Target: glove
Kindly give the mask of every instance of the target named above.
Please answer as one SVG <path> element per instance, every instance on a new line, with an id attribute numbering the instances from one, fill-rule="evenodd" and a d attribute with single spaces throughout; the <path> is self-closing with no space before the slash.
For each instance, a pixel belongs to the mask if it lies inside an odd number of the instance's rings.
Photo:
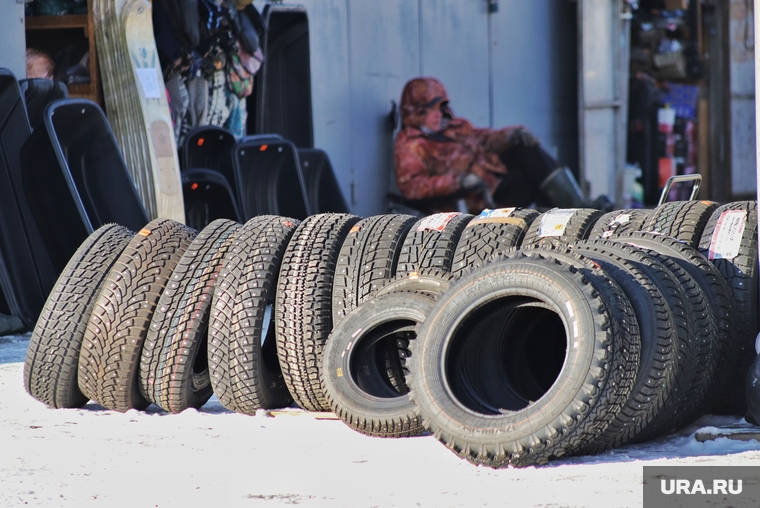
<path id="1" fill-rule="evenodd" d="M 486 183 L 478 176 L 472 173 L 463 175 L 460 178 L 460 190 L 467 192 L 482 192 L 486 207 L 491 208 L 496 208 L 493 199 Z"/>
<path id="2" fill-rule="evenodd" d="M 481 178 L 474 174 L 470 173 L 461 176 L 459 182 L 461 190 L 466 191 L 475 191 L 484 190 L 486 186 L 485 182 Z"/>
<path id="3" fill-rule="evenodd" d="M 509 136 L 508 141 L 511 146 L 522 146 L 531 147 L 536 146 L 540 143 L 537 137 L 527 129 L 523 127 L 517 127 L 511 132 Z"/>

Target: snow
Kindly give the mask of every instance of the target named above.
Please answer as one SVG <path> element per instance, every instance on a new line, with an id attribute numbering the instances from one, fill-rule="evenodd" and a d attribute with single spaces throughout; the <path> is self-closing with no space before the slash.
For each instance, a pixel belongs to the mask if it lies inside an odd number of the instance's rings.
<path id="1" fill-rule="evenodd" d="M 363 437 L 327 413 L 309 413 L 295 409 L 249 416 L 231 413 L 214 398 L 199 411 L 188 410 L 178 415 L 167 414 L 153 406 L 147 411 L 112 412 L 92 403 L 81 409 L 53 410 L 31 398 L 23 389 L 23 363 L 29 336 L 0 337 L 0 506 L 99 507 L 261 507 L 284 506 L 321 507 L 461 507 L 544 506 L 641 507 L 643 465 L 755 465 L 760 458 L 760 443 L 719 438 L 701 443 L 694 438 L 695 432 L 714 433 L 727 425 L 747 425 L 737 418 L 708 416 L 678 434 L 648 444 L 627 446 L 596 456 L 561 460 L 542 467 L 495 470 L 474 466 L 458 458 L 430 436 L 404 439 L 386 439 Z"/>

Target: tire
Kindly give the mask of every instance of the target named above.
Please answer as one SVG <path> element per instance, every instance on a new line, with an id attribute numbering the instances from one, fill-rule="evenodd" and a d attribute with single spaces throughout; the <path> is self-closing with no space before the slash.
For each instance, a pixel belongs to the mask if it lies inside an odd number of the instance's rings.
<path id="1" fill-rule="evenodd" d="M 699 243 L 699 251 L 714 264 L 728 284 L 736 318 L 737 363 L 727 382 L 727 389 L 721 398 L 722 402 L 712 409 L 719 414 L 731 414 L 743 416 L 747 409 L 744 385 L 749 368 L 756 355 L 754 344 L 760 328 L 758 321 L 758 248 L 757 223 L 757 203 L 753 201 L 741 201 L 723 205 L 714 211 L 705 228 Z"/>
<path id="2" fill-rule="evenodd" d="M 457 245 L 454 255 L 452 271 L 456 278 L 460 277 L 466 272 L 482 264 L 494 254 L 519 245 L 532 222 L 541 214 L 535 210 L 519 208 L 509 208 L 497 210 L 486 210 L 468 223 Z"/>
<path id="3" fill-rule="evenodd" d="M 24 366 L 24 382 L 26 390 L 31 396 L 53 408 L 80 408 L 89 400 L 78 387 L 77 365 L 85 329 L 102 283 L 111 267 L 134 235 L 127 228 L 114 224 L 107 224 L 92 233 L 82 244 L 70 259 L 49 295 L 31 336 Z"/>
<path id="4" fill-rule="evenodd" d="M 465 227 L 473 218 L 472 214 L 451 212 L 435 214 L 418 220 L 412 227 L 403 244 L 396 273 L 403 276 L 426 269 L 436 269 L 447 272 L 451 271 L 455 250 Z"/>
<path id="5" fill-rule="evenodd" d="M 215 283 L 222 260 L 240 227 L 236 221 L 218 218 L 201 230 L 185 251 L 172 272 L 169 283 L 162 293 L 152 317 L 141 354 L 139 377 L 141 393 L 148 400 L 169 412 L 178 413 L 188 408 L 200 408 L 213 395 L 208 366 L 208 326 Z"/>
<path id="6" fill-rule="evenodd" d="M 171 276 L 175 266 L 195 236 L 195 231 L 175 221 L 168 219 L 155 219 L 133 237 L 105 278 L 86 328 L 78 363 L 78 380 L 80 389 L 84 395 L 108 409 L 125 412 L 131 409 L 144 409 L 151 403 L 140 393 L 138 375 L 142 346 L 158 301 Z"/>
<path id="7" fill-rule="evenodd" d="M 597 220 L 602 216 L 603 212 L 595 209 L 559 209 L 555 208 L 544 213 L 532 222 L 522 241 L 521 246 L 529 246 L 543 242 L 550 242 L 568 243 L 586 239 L 590 233 Z"/>
<path id="8" fill-rule="evenodd" d="M 677 280 L 672 277 L 661 277 L 660 273 L 648 267 L 654 262 L 645 256 L 643 252 L 632 246 L 608 241 L 597 240 L 580 242 L 572 245 L 573 251 L 600 264 L 603 270 L 619 285 L 631 304 L 639 326 L 641 341 L 639 367 L 631 394 L 607 429 L 584 447 L 582 453 L 597 453 L 605 449 L 622 445 L 632 440 L 650 424 L 664 408 L 667 399 L 676 381 L 679 350 L 679 342 L 675 320 L 670 304 L 673 294 L 681 295 Z"/>
<path id="9" fill-rule="evenodd" d="M 693 247 L 698 247 L 704 229 L 714 210 L 718 207 L 717 203 L 709 201 L 676 201 L 662 204 L 653 210 L 650 216 L 644 223 L 641 229 L 643 231 L 659 233 L 675 238 Z"/>
<path id="10" fill-rule="evenodd" d="M 623 209 L 609 212 L 603 215 L 597 220 L 588 237 L 589 240 L 604 240 L 612 238 L 631 231 L 640 231 L 645 221 L 649 218 L 651 211 L 646 209 Z"/>
<path id="11" fill-rule="evenodd" d="M 696 249 L 670 237 L 646 232 L 627 232 L 614 240 L 654 250 L 676 262 L 695 279 L 707 297 L 717 325 L 717 333 L 712 338 L 711 357 L 715 358 L 717 368 L 711 387 L 707 392 L 705 402 L 698 413 L 709 412 L 721 399 L 721 395 L 726 389 L 729 377 L 734 370 L 740 352 L 733 306 L 730 289 L 717 268 Z"/>
<path id="12" fill-rule="evenodd" d="M 351 227 L 359 221 L 359 217 L 348 214 L 321 214 L 308 217 L 298 226 L 285 252 L 277 285 L 275 309 L 277 353 L 285 382 L 295 402 L 302 408 L 313 411 L 326 411 L 330 409 L 321 387 L 320 373 L 323 349 L 332 328 L 332 290 L 336 263 L 341 246 Z"/>
<path id="13" fill-rule="evenodd" d="M 399 342 L 407 345 L 416 338 L 416 329 L 425 319 L 434 303 L 429 297 L 411 294 L 394 293 L 367 300 L 353 311 L 333 329 L 324 351 L 322 386 L 330 407 L 348 426 L 365 435 L 381 437 L 406 437 L 420 434 L 423 428 L 408 395 L 408 389 L 405 384 L 399 385 L 387 374 L 385 350 L 397 350 Z"/>
<path id="14" fill-rule="evenodd" d="M 454 276 L 450 273 L 439 270 L 431 269 L 413 273 L 407 276 L 397 276 L 383 288 L 376 293 L 376 297 L 393 294 L 408 293 L 425 297 L 432 301 L 436 301 L 447 291 L 454 280 Z M 397 348 L 389 347 L 385 349 L 386 369 L 387 377 L 393 386 L 404 393 L 408 390 L 405 379 L 409 372 L 406 358 L 409 358 L 408 342 L 399 341 Z"/>
<path id="15" fill-rule="evenodd" d="M 410 396 L 427 429 L 454 453 L 473 463 L 494 467 L 538 465 L 573 452 L 602 432 L 630 393 L 638 363 L 638 329 L 632 309 L 619 288 L 600 268 L 579 258 L 572 266 L 542 250 L 510 252 L 504 259 L 474 271 L 461 278 L 435 305 L 411 346 Z M 542 390 L 535 392 L 533 384 L 523 380 L 537 379 Z M 478 330 L 485 323 L 489 329 Z"/>
<path id="16" fill-rule="evenodd" d="M 362 220 L 352 227 L 341 248 L 336 266 L 333 287 L 333 326 L 337 325 L 344 317 L 387 283 L 395 274 L 402 246 L 408 232 L 417 219 L 410 215 L 387 214 L 370 217 Z"/>
<path id="17" fill-rule="evenodd" d="M 674 276 L 682 288 L 685 296 L 682 313 L 674 310 L 674 315 L 679 333 L 679 360 L 682 364 L 664 408 L 647 427 L 637 436 L 636 441 L 641 442 L 670 432 L 689 424 L 699 416 L 698 411 L 704 404 L 715 377 L 716 359 L 711 353 L 713 349 L 713 342 L 718 334 L 717 324 L 708 299 L 695 279 L 677 263 L 670 258 L 650 249 L 642 249 L 647 255 L 655 260 L 653 267 L 664 268 Z"/>
<path id="18" fill-rule="evenodd" d="M 259 408 L 270 409 L 290 406 L 293 401 L 284 380 L 277 355 L 273 306 L 279 271 L 286 247 L 300 221 L 276 216 L 259 216 L 251 219 L 241 229 L 226 253 L 216 284 L 209 327 L 209 370 L 213 391 L 223 406 L 235 412 L 254 415 Z"/>

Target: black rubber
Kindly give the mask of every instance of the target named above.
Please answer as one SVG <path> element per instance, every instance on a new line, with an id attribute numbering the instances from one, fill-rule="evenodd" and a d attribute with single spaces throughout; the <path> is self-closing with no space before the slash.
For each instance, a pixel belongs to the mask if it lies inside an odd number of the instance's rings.
<path id="1" fill-rule="evenodd" d="M 352 227 L 341 248 L 336 265 L 333 287 L 333 326 L 360 304 L 385 285 L 395 274 L 402 246 L 408 232 L 417 219 L 411 215 L 389 214 L 369 217 L 360 221 Z"/>
<path id="2" fill-rule="evenodd" d="M 644 223 L 640 230 L 644 231 L 660 233 L 677 239 L 693 247 L 698 247 L 704 229 L 714 210 L 718 207 L 718 203 L 707 201 L 676 201 L 662 204 L 653 210 L 650 216 Z"/>
<path id="3" fill-rule="evenodd" d="M 277 355 L 273 306 L 279 270 L 286 247 L 300 221 L 278 216 L 259 216 L 251 219 L 238 232 L 226 254 L 216 284 L 209 327 L 208 360 L 212 388 L 220 403 L 232 411 L 247 414 L 255 414 L 258 408 L 270 409 L 292 405 L 293 400 L 284 381 Z"/>
<path id="4" fill-rule="evenodd" d="M 407 235 L 402 247 L 396 273 L 402 276 L 425 269 L 436 269 L 444 271 L 451 271 L 456 247 L 465 227 L 474 217 L 470 214 L 453 212 L 436 214 L 420 219 L 414 224 Z"/>
<path id="5" fill-rule="evenodd" d="M 449 272 L 433 269 L 426 269 L 419 272 L 413 272 L 407 276 L 397 276 L 375 294 L 376 297 L 399 293 L 410 293 L 426 297 L 433 301 L 439 299 L 449 288 L 454 280 L 454 276 Z M 405 378 L 409 373 L 406 359 L 409 355 L 407 343 L 400 341 L 397 348 L 389 347 L 385 350 L 386 360 L 386 371 L 388 378 L 393 386 L 400 390 L 402 386 L 406 386 Z"/>
<path id="6" fill-rule="evenodd" d="M 496 253 L 520 245 L 525 234 L 532 223 L 540 214 L 537 210 L 521 208 L 514 209 L 486 210 L 469 222 L 458 242 L 455 252 L 451 272 L 458 278 L 464 273 L 482 264 Z"/>
<path id="7" fill-rule="evenodd" d="M 532 222 L 521 243 L 522 246 L 529 246 L 543 242 L 556 243 L 568 243 L 586 239 L 590 233 L 597 220 L 603 215 L 602 211 L 594 209 L 552 209 L 542 214 Z M 550 228 L 550 223 L 555 221 L 559 217 L 564 217 L 565 219 L 556 224 L 554 228 Z"/>
<path id="8" fill-rule="evenodd" d="M 411 346 L 410 395 L 427 429 L 454 453 L 473 463 L 496 467 L 540 464 L 574 452 L 605 430 L 630 394 L 638 364 L 639 332 L 632 308 L 618 286 L 597 266 L 579 257 L 571 266 L 547 251 L 531 250 L 508 253 L 505 258 L 463 276 L 435 305 Z M 484 322 L 488 329 L 474 333 Z"/>
<path id="9" fill-rule="evenodd" d="M 717 324 L 717 332 L 712 338 L 711 357 L 715 358 L 716 370 L 712 385 L 705 397 L 705 402 L 697 412 L 698 414 L 708 412 L 720 401 L 729 378 L 734 370 L 740 352 L 739 342 L 736 338 L 737 331 L 735 314 L 731 297 L 730 289 L 717 268 L 696 249 L 668 236 L 646 232 L 627 232 L 615 240 L 654 250 L 676 262 L 696 280 L 709 300 L 709 305 Z"/>
<path id="10" fill-rule="evenodd" d="M 171 274 L 170 280 L 160 297 L 144 342 L 140 361 L 139 380 L 141 393 L 147 399 L 167 411 L 177 413 L 191 407 L 200 408 L 213 395 L 208 366 L 208 326 L 214 287 L 221 263 L 240 226 L 236 221 L 218 218 L 201 230 L 185 251 Z"/>
<path id="11" fill-rule="evenodd" d="M 660 273 L 650 268 L 651 261 L 644 252 L 632 246 L 599 240 L 581 242 L 571 245 L 573 251 L 600 264 L 605 272 L 619 285 L 631 303 L 639 326 L 641 341 L 639 369 L 636 375 L 634 387 L 629 397 L 608 428 L 593 441 L 587 444 L 581 452 L 596 453 L 605 449 L 622 445 L 634 439 L 662 410 L 676 380 L 679 350 L 677 328 L 668 298 L 679 290 L 677 281 L 672 277 L 660 277 Z"/>
<path id="12" fill-rule="evenodd" d="M 315 411 L 329 411 L 330 409 L 321 387 L 320 373 L 323 349 L 332 328 L 332 291 L 335 267 L 340 249 L 351 227 L 359 221 L 359 217 L 348 214 L 320 214 L 308 217 L 298 226 L 285 252 L 277 284 L 275 310 L 277 352 L 285 382 L 295 402 L 304 409 Z"/>
<path id="13" fill-rule="evenodd" d="M 54 408 L 80 408 L 89 400 L 78 387 L 77 366 L 85 329 L 103 280 L 134 234 L 125 227 L 114 224 L 106 224 L 91 234 L 73 255 L 49 295 L 31 336 L 24 366 L 24 382 L 27 392 L 36 399 Z"/>
<path id="14" fill-rule="evenodd" d="M 758 247 L 757 224 L 757 203 L 753 201 L 740 201 L 723 205 L 714 211 L 705 228 L 698 249 L 714 264 L 728 284 L 735 314 L 737 352 L 737 363 L 727 381 L 727 389 L 720 398 L 720 403 L 712 409 L 717 413 L 744 416 L 747 409 L 744 385 L 748 370 L 756 355 L 754 344 L 760 328 L 758 320 Z M 729 238 L 729 217 L 741 218 L 736 227 L 744 227 L 738 239 L 738 249 L 728 249 L 724 250 L 718 243 Z"/>
<path id="15" fill-rule="evenodd" d="M 433 305 L 433 299 L 421 295 L 397 293 L 373 298 L 361 304 L 334 328 L 324 350 L 322 377 L 322 387 L 332 411 L 352 428 L 366 435 L 382 437 L 406 437 L 420 434 L 424 430 L 409 398 L 406 384 L 399 385 L 388 375 L 386 350 L 397 351 L 401 344 L 407 351 L 409 342 L 416 338 L 416 328 L 423 322 Z"/>
<path id="16" fill-rule="evenodd" d="M 686 297 L 683 303 L 683 315 L 674 310 L 674 315 L 679 332 L 679 360 L 682 364 L 673 387 L 663 409 L 647 427 L 636 437 L 636 441 L 640 442 L 669 433 L 690 423 L 700 416 L 698 412 L 703 406 L 713 382 L 717 366 L 717 355 L 713 354 L 719 331 L 707 296 L 694 278 L 671 258 L 651 249 L 640 249 L 656 261 L 654 266 L 666 269 L 677 279 Z"/>
<path id="17" fill-rule="evenodd" d="M 195 231 L 175 221 L 167 219 L 154 219 L 132 238 L 105 278 L 85 331 L 78 366 L 78 383 L 83 394 L 108 409 L 124 412 L 130 409 L 144 409 L 151 403 L 140 393 L 138 375 L 142 346 L 158 301 L 177 263 L 196 235 Z"/>
<path id="18" fill-rule="evenodd" d="M 606 240 L 620 235 L 630 231 L 640 231 L 644 223 L 651 214 L 651 210 L 645 209 L 624 209 L 609 212 L 603 215 L 597 220 L 588 237 L 589 240 Z"/>

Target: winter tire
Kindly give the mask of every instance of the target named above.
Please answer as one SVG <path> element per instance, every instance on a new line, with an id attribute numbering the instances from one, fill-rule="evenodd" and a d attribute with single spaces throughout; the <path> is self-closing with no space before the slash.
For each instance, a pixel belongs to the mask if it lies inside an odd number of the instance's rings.
<path id="1" fill-rule="evenodd" d="M 26 391 L 36 399 L 54 408 L 79 408 L 89 400 L 78 387 L 78 360 L 85 330 L 103 280 L 134 234 L 126 228 L 115 224 L 107 224 L 92 233 L 73 255 L 49 295 L 31 336 L 24 366 L 24 380 Z"/>
<path id="2" fill-rule="evenodd" d="M 698 247 L 704 228 L 714 210 L 718 207 L 717 203 L 709 201 L 676 201 L 662 204 L 653 210 L 650 216 L 644 223 L 641 229 L 643 231 L 659 233 L 675 238 L 693 247 Z"/>
<path id="3" fill-rule="evenodd" d="M 403 437 L 417 435 L 423 430 L 409 397 L 406 384 L 397 385 L 387 374 L 385 350 L 395 351 L 402 347 L 408 352 L 408 344 L 416 338 L 416 328 L 422 323 L 432 307 L 433 301 L 427 297 L 412 294 L 395 293 L 374 298 L 365 302 L 353 311 L 333 329 L 324 351 L 323 366 L 323 390 L 333 411 L 350 427 L 366 435 L 384 437 Z"/>
<path id="4" fill-rule="evenodd" d="M 713 410 L 722 414 L 733 414 L 743 416 L 747 410 L 744 384 L 748 370 L 756 355 L 754 344 L 760 328 L 758 321 L 758 249 L 757 222 L 757 203 L 753 201 L 742 201 L 726 204 L 716 209 L 708 221 L 699 243 L 699 251 L 714 264 L 728 284 L 736 318 L 737 363 L 727 382 L 727 390 L 721 398 L 721 403 Z"/>
<path id="5" fill-rule="evenodd" d="M 396 273 L 402 276 L 410 273 L 432 268 L 444 271 L 451 271 L 455 250 L 464 229 L 473 217 L 471 214 L 452 212 L 431 215 L 418 220 L 412 227 L 403 244 Z"/>
<path id="6" fill-rule="evenodd" d="M 240 229 L 225 256 L 215 288 L 209 331 L 209 370 L 213 390 L 222 405 L 233 411 L 246 414 L 255 414 L 257 409 L 270 409 L 290 406 L 293 400 L 284 381 L 277 355 L 273 306 L 279 271 L 285 249 L 300 221 L 276 216 L 259 216 L 250 220 Z"/>
<path id="7" fill-rule="evenodd" d="M 169 412 L 178 413 L 190 407 L 199 408 L 213 395 L 209 374 L 208 361 L 208 324 L 216 278 L 219 272 L 220 264 L 240 225 L 234 221 L 226 219 L 217 219 L 201 230 L 185 251 L 171 274 L 170 280 L 161 295 L 151 320 L 142 351 L 139 380 L 141 392 L 144 397 Z"/>
<path id="8" fill-rule="evenodd" d="M 540 250 L 514 252 L 495 262 L 463 276 L 435 305 L 411 346 L 410 395 L 427 429 L 450 450 L 470 462 L 496 467 L 538 464 L 571 453 L 603 431 L 629 395 L 638 363 L 638 329 L 633 311 L 620 289 L 600 268 L 580 258 L 573 266 Z M 488 329 L 473 332 L 485 324 Z"/>
<path id="9" fill-rule="evenodd" d="M 341 246 L 351 227 L 359 221 L 359 217 L 348 214 L 321 214 L 308 217 L 298 226 L 285 252 L 278 280 L 275 306 L 277 351 L 284 379 L 295 402 L 304 409 L 315 411 L 329 411 L 329 405 L 322 391 L 320 377 L 323 348 L 332 329 L 332 291 L 336 263 Z"/>
<path id="10" fill-rule="evenodd" d="M 541 214 L 535 210 L 520 208 L 505 208 L 507 209 L 486 210 L 469 222 L 465 228 L 456 248 L 453 261 L 452 272 L 457 278 L 467 271 L 481 265 L 494 254 L 519 245 L 532 222 Z"/>
<path id="11" fill-rule="evenodd" d="M 556 208 L 543 213 L 533 221 L 522 241 L 521 246 L 530 246 L 545 241 L 567 243 L 586 239 L 590 233 L 592 228 L 603 212 L 595 209 L 560 209 Z"/>
<path id="12" fill-rule="evenodd" d="M 195 236 L 195 231 L 175 221 L 168 219 L 157 219 L 152 221 L 132 238 L 105 278 L 86 328 L 78 364 L 78 383 L 83 394 L 108 409 L 124 412 L 130 409 L 144 409 L 151 403 L 140 393 L 138 373 L 143 343 L 158 301 L 171 276 L 175 266 Z"/>
<path id="13" fill-rule="evenodd" d="M 589 240 L 604 240 L 609 239 L 630 231 L 640 231 L 645 221 L 649 218 L 651 211 L 646 209 L 625 209 L 609 212 L 603 215 L 597 220 L 588 237 Z"/>
<path id="14" fill-rule="evenodd" d="M 360 221 L 351 228 L 341 248 L 336 265 L 333 287 L 333 326 L 360 304 L 388 282 L 395 274 L 402 247 L 407 234 L 417 219 L 410 215 L 387 214 L 370 217 Z"/>

